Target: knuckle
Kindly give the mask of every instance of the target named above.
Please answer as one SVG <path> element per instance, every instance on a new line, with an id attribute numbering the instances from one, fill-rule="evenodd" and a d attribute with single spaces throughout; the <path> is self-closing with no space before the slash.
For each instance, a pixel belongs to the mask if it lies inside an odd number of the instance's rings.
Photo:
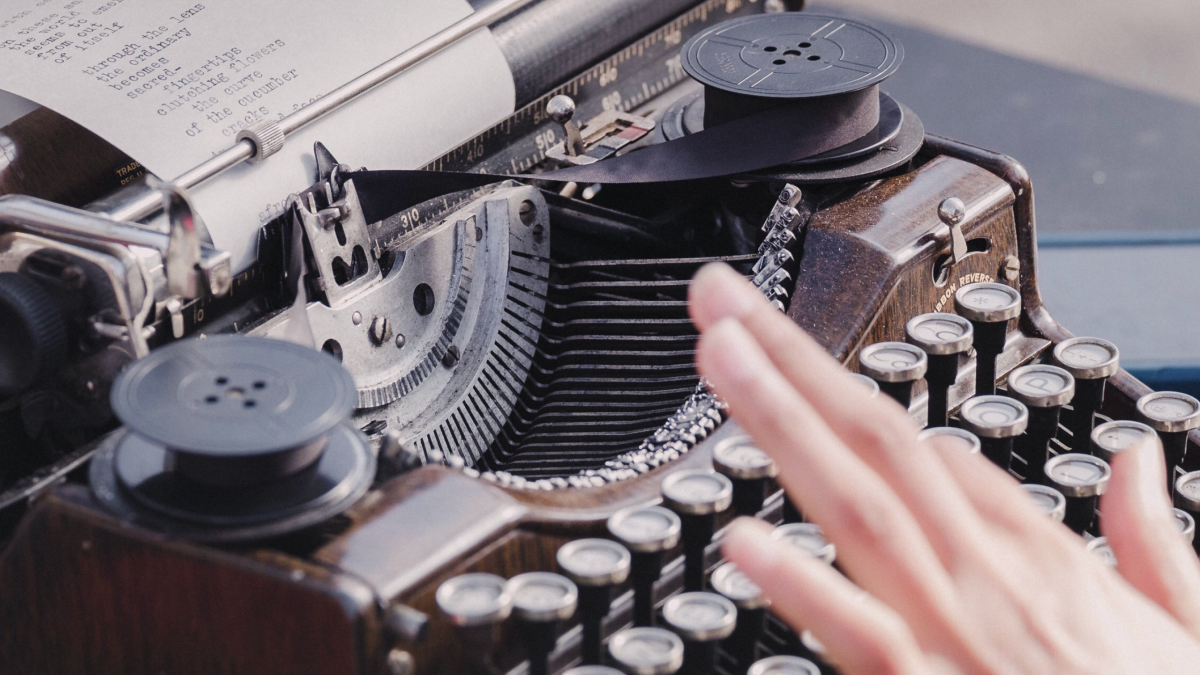
<path id="1" fill-rule="evenodd" d="M 844 537 L 852 539 L 861 544 L 883 552 L 890 552 L 896 547 L 901 524 L 896 516 L 897 510 L 880 498 L 856 499 L 846 494 L 842 508 L 837 510 L 837 529 Z"/>

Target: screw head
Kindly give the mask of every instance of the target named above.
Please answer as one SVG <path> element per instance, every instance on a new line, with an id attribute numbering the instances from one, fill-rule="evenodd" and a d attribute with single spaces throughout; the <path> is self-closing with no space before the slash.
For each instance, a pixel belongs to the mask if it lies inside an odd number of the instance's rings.
<path id="1" fill-rule="evenodd" d="M 362 314 L 358 311 L 354 311 L 351 317 L 353 325 L 360 325 L 362 322 Z"/>
<path id="2" fill-rule="evenodd" d="M 546 112 L 553 121 L 561 125 L 570 121 L 573 117 L 576 111 L 576 105 L 574 101 L 571 97 L 559 94 L 551 98 L 547 104 Z"/>
<path id="3" fill-rule="evenodd" d="M 398 349 L 402 349 L 406 343 L 406 338 L 404 334 L 398 333 L 395 338 L 395 344 Z"/>

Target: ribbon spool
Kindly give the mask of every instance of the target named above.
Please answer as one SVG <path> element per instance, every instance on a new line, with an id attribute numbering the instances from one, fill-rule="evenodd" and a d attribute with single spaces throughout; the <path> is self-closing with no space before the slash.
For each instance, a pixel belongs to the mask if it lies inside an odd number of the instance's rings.
<path id="1" fill-rule="evenodd" d="M 781 13 L 750 16 L 718 24 L 694 36 L 682 49 L 682 67 L 705 89 L 680 99 L 665 112 L 662 124 L 663 136 L 670 141 L 784 105 L 789 108 L 788 122 L 803 126 L 817 119 L 838 121 L 838 127 L 856 140 L 825 152 L 790 163 L 779 170 L 798 182 L 825 182 L 875 175 L 904 164 L 919 149 L 925 131 L 913 112 L 880 90 L 878 85 L 897 70 L 903 59 L 903 46 L 881 31 L 856 21 L 804 13 Z M 767 127 L 762 134 L 779 133 Z"/>
<path id="2" fill-rule="evenodd" d="M 89 471 L 94 492 L 111 510 L 159 530 L 202 541 L 234 541 L 274 536 L 306 527 L 338 514 L 365 492 L 374 476 L 375 460 L 362 434 L 345 424 L 354 407 L 355 386 L 348 372 L 329 356 L 300 345 L 262 338 L 229 335 L 179 341 L 158 350 L 124 370 L 113 383 L 111 407 L 124 426 L 100 447 Z"/>

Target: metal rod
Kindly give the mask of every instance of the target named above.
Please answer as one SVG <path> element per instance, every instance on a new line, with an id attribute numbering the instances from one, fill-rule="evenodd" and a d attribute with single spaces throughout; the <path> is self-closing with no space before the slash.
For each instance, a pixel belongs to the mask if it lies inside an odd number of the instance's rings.
<path id="1" fill-rule="evenodd" d="M 401 53 L 395 57 L 332 91 L 311 104 L 283 118 L 278 124 L 286 136 L 333 111 L 471 34 L 518 11 L 534 0 L 496 0 Z M 184 188 L 191 188 L 251 158 L 254 153 L 254 145 L 248 140 L 242 139 L 229 148 L 175 178 L 172 183 Z M 156 212 L 161 206 L 161 198 L 156 192 L 133 199 L 108 215 L 117 220 L 139 220 Z"/>

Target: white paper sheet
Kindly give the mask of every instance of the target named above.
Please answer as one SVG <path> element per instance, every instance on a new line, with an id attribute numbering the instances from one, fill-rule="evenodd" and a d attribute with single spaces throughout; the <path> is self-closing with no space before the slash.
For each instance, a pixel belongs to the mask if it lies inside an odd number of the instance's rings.
<path id="1" fill-rule="evenodd" d="M 162 178 L 170 179 L 232 145 L 240 128 L 264 118 L 280 118 L 385 61 L 471 12 L 466 0 L 214 0 L 171 2 L 160 0 L 5 0 L 0 11 L 0 87 L 53 109 L 99 134 Z M 241 166 L 193 190 L 193 198 L 217 246 L 231 251 L 238 270 L 252 262 L 257 228 L 272 217 L 288 194 L 307 187 L 313 180 L 312 143 L 320 139 L 343 164 L 373 168 L 415 168 L 513 112 L 515 94 L 510 70 L 490 34 L 484 30 L 438 54 L 336 112 L 289 136 L 284 149 L 261 164 Z"/>

